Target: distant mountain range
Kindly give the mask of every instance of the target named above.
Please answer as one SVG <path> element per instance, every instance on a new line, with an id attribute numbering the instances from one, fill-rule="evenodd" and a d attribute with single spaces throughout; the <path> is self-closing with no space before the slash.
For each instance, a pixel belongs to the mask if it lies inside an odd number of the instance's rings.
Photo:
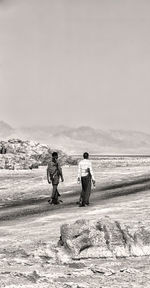
<path id="1" fill-rule="evenodd" d="M 95 129 L 90 127 L 84 127 L 72 128 L 64 126 L 40 126 L 26 127 L 14 128 L 9 125 L 3 121 L 0 121 L 0 140 L 6 140 L 12 138 L 19 138 L 23 140 L 33 140 L 37 141 L 41 143 L 49 144 L 53 149 L 57 148 L 62 150 L 70 154 L 76 154 L 83 153 L 83 151 L 89 151 L 90 153 L 105 154 L 150 154 L 150 135 L 142 132 L 115 130 L 104 131 L 99 129 Z"/>

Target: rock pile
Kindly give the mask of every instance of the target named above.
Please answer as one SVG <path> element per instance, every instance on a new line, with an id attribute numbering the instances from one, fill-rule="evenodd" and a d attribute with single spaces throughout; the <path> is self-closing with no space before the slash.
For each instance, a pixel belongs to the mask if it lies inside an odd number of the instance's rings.
<path id="1" fill-rule="evenodd" d="M 150 255 L 150 228 L 143 225 L 139 223 L 135 229 L 125 225 L 119 223 L 119 222 L 111 220 L 109 217 L 105 217 L 96 221 L 83 220 L 79 220 L 72 224 L 65 224 L 61 226 L 61 234 L 60 238 L 59 245 L 63 246 L 65 250 L 73 259 L 92 258 L 120 257 L 139 256 Z"/>
<path id="2" fill-rule="evenodd" d="M 10 139 L 12 140 L 5 141 L 1 141 L 0 144 L 0 151 L 5 151 L 5 153 L 0 154 L 0 169 L 27 169 L 38 168 L 39 165 L 47 165 L 48 162 L 51 158 L 52 150 L 48 145 L 37 143 L 39 142 L 31 141 L 23 141 L 19 139 Z M 72 159 L 72 158 L 61 151 L 57 149 L 62 166 L 63 164 L 67 164 L 74 165 L 76 161 Z"/>

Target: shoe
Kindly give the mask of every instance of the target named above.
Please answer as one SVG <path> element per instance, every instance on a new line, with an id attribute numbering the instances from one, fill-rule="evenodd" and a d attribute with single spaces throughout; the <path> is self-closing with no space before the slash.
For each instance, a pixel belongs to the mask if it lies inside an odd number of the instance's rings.
<path id="1" fill-rule="evenodd" d="M 55 205 L 60 204 L 58 202 L 60 201 L 50 198 L 52 199 L 48 200 L 48 202 L 51 206 L 53 203 Z"/>
<path id="2" fill-rule="evenodd" d="M 49 204 L 53 204 L 53 199 L 49 199 L 48 202 Z"/>
<path id="3" fill-rule="evenodd" d="M 85 204 L 81 203 L 80 202 L 79 207 L 85 207 Z"/>
<path id="4" fill-rule="evenodd" d="M 82 203 L 79 201 L 76 202 L 77 206 L 78 205 Z"/>
<path id="5" fill-rule="evenodd" d="M 58 201 L 54 200 L 56 201 L 52 203 L 55 205 L 57 205 L 63 203 L 63 201 L 61 200 L 56 200 Z"/>

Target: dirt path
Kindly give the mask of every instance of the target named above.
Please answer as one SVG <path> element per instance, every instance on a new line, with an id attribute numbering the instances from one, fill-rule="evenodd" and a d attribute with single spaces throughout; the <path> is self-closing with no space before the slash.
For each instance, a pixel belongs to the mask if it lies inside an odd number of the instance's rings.
<path id="1" fill-rule="evenodd" d="M 60 210 L 67 208 L 71 208 L 76 206 L 80 193 L 80 189 L 77 187 L 70 187 L 69 193 L 67 188 L 64 188 L 62 192 L 61 198 L 63 202 L 58 205 L 49 205 L 47 201 L 48 201 L 49 197 L 42 197 L 39 199 L 33 199 L 35 198 L 30 199 L 10 202 L 5 204 L 0 210 L 0 220 L 3 221 L 15 219 L 19 217 L 32 215 L 39 214 L 47 214 L 51 211 Z M 117 201 L 120 201 L 121 197 L 130 194 L 141 193 L 144 191 L 150 190 L 150 178 L 144 179 L 146 178 L 142 177 L 138 179 L 133 179 L 127 182 L 123 181 L 120 183 L 109 184 L 101 186 L 99 184 L 96 189 L 92 191 L 91 200 L 92 198 L 92 206 L 99 204 L 99 205 L 103 205 L 107 201 L 111 200 L 111 204 Z M 118 200 L 115 199 L 118 198 Z"/>

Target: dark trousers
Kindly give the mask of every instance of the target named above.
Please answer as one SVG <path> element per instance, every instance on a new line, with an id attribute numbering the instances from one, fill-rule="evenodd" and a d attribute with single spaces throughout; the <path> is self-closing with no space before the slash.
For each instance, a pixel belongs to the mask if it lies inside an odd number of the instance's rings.
<path id="1" fill-rule="evenodd" d="M 81 177 L 82 190 L 81 195 L 81 201 L 84 206 L 86 204 L 87 205 L 89 204 L 89 200 L 91 192 L 91 175 L 88 174 L 87 176 Z"/>
<path id="2" fill-rule="evenodd" d="M 59 194 L 58 191 L 57 187 L 58 189 L 58 184 L 53 184 L 52 182 L 52 188 L 53 186 L 52 193 L 52 197 L 51 195 L 52 201 L 55 205 L 56 203 L 57 205 L 58 199 Z"/>

